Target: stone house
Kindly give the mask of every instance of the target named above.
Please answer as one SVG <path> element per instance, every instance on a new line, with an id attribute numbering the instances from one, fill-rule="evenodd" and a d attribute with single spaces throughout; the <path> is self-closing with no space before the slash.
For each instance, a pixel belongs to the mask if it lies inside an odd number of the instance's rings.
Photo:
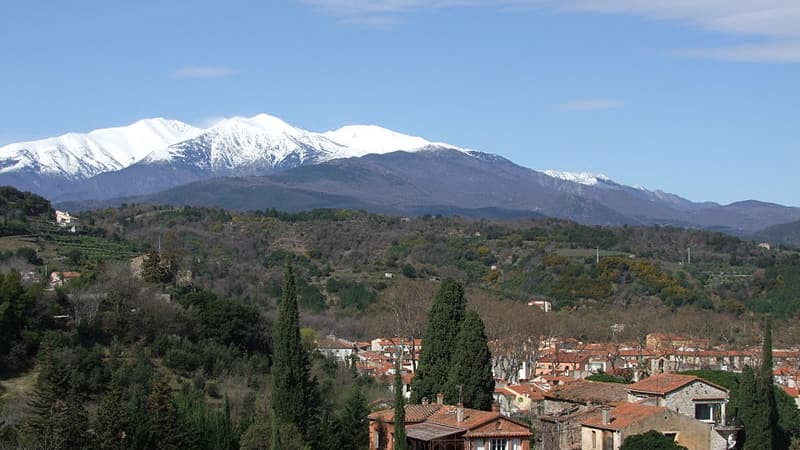
<path id="1" fill-rule="evenodd" d="M 729 391 L 725 388 L 714 384 L 695 376 L 665 373 L 652 376 L 629 386 L 627 401 L 634 403 L 639 402 L 665 407 L 676 412 L 707 423 L 725 424 L 726 414 L 725 408 L 728 401 Z"/>
<path id="2" fill-rule="evenodd" d="M 499 411 L 481 411 L 462 407 L 443 404 L 441 395 L 435 404 L 415 404 L 405 405 L 405 419 L 407 439 L 409 450 L 530 450 L 530 438 L 532 433 L 527 425 L 502 416 Z M 370 450 L 393 450 L 394 409 L 369 414 Z"/>
<path id="3" fill-rule="evenodd" d="M 545 394 L 543 413 L 538 419 L 538 426 L 540 430 L 540 450 L 570 450 L 581 447 L 581 425 L 588 416 L 597 412 L 600 407 L 616 405 L 625 402 L 628 394 L 628 385 L 616 383 L 596 382 L 583 380 L 579 380 L 553 388 Z"/>
<path id="4" fill-rule="evenodd" d="M 624 402 L 613 408 L 602 408 L 586 418 L 581 426 L 581 450 L 618 450 L 627 436 L 645 433 L 651 430 L 655 430 L 673 438 L 678 444 L 684 446 L 690 450 L 726 450 L 728 443 L 725 438 L 713 430 L 709 425 L 673 411 L 666 407 Z"/>

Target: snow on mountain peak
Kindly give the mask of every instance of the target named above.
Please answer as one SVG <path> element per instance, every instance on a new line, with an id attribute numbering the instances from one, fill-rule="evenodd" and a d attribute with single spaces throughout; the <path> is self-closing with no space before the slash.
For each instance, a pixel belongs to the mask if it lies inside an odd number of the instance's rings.
<path id="1" fill-rule="evenodd" d="M 69 133 L 56 137 L 6 145 L 0 149 L 0 160 L 3 164 L 0 173 L 18 171 L 35 168 L 43 173 L 71 178 L 81 178 L 88 177 L 104 172 L 124 168 L 140 160 L 153 150 L 167 146 L 186 139 L 197 133 L 198 129 L 182 122 L 159 118 L 140 120 L 128 126 L 99 129 L 86 133 Z"/>
<path id="2" fill-rule="evenodd" d="M 406 135 L 374 125 L 348 125 L 334 131 L 329 131 L 321 134 L 329 139 L 350 148 L 350 156 L 361 156 L 371 153 L 385 153 L 395 151 L 408 151 L 430 146 L 431 142 L 416 136 Z"/>
<path id="3" fill-rule="evenodd" d="M 611 178 L 605 175 L 586 172 L 570 172 L 550 170 L 546 170 L 541 172 L 553 178 L 577 183 L 588 186 L 594 186 L 602 182 L 612 182 Z"/>
<path id="4" fill-rule="evenodd" d="M 304 130 L 291 125 L 279 118 L 266 114 L 260 114 L 250 117 L 237 116 L 222 119 L 204 130 L 178 121 L 160 118 L 144 119 L 123 127 L 100 129 L 87 133 L 69 133 L 59 137 L 8 145 L 0 149 L 0 173 L 26 170 L 73 179 L 89 178 L 100 173 L 119 170 L 138 163 L 165 163 L 181 161 L 205 170 L 234 173 L 239 169 L 258 171 L 347 157 L 359 157 L 367 154 L 419 150 L 431 147 L 445 147 L 466 151 L 447 144 L 431 142 L 420 137 L 407 135 L 374 125 L 349 125 L 336 130 L 320 133 Z"/>

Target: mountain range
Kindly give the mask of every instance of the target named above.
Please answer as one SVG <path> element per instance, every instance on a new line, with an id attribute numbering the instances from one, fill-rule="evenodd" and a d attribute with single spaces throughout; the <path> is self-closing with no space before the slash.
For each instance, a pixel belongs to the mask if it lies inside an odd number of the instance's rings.
<path id="1" fill-rule="evenodd" d="M 102 129 L 83 134 L 71 133 L 54 138 L 8 145 L 0 148 L 0 183 L 41 194 L 56 202 L 75 208 L 115 204 L 125 201 L 218 206 L 241 209 L 274 208 L 291 211 L 321 207 L 344 207 L 398 214 L 455 214 L 487 218 L 501 217 L 548 216 L 604 225 L 664 225 L 711 229 L 744 236 L 768 227 L 800 220 L 800 209 L 750 200 L 726 205 L 709 202 L 693 202 L 673 194 L 620 184 L 600 174 L 529 170 L 495 154 L 479 152 L 403 134 L 375 126 L 354 125 L 323 133 L 303 130 L 264 113 L 252 117 L 232 117 L 204 129 L 169 119 L 145 119 L 126 127 Z"/>

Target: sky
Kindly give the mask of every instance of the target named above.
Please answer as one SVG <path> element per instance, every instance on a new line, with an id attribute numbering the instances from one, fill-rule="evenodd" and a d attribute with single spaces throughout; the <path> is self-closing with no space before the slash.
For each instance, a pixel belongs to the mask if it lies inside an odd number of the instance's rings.
<path id="1" fill-rule="evenodd" d="M 324 131 L 350 124 L 376 124 L 405 133 L 501 155 L 529 168 L 603 173 L 621 183 L 668 191 L 696 201 L 709 200 L 727 203 L 751 198 L 800 207 L 800 4 L 795 0 L 145 0 L 122 2 L 101 0 L 1 0 L 0 5 L 0 144 L 127 124 L 146 117 L 166 117 L 204 126 L 221 117 L 269 113 L 307 130 Z"/>

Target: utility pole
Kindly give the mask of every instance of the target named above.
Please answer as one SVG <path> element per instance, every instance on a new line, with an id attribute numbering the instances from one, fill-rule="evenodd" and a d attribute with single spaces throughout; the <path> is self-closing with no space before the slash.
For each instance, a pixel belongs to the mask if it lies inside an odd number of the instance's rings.
<path id="1" fill-rule="evenodd" d="M 599 247 L 597 248 L 596 249 L 596 264 L 599 265 L 600 259 Z"/>
<path id="2" fill-rule="evenodd" d="M 687 265 L 690 265 L 691 263 L 691 247 L 688 247 L 687 250 L 688 254 Z"/>

